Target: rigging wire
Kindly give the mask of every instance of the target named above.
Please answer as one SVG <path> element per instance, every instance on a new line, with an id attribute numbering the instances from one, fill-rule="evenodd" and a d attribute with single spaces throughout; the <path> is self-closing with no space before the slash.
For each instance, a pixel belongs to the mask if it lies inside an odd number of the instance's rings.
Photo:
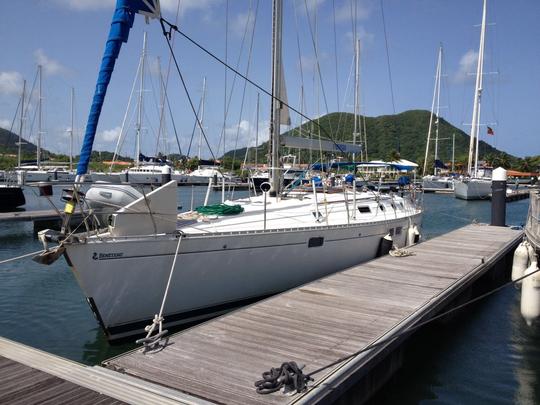
<path id="1" fill-rule="evenodd" d="M 225 156 L 226 150 L 226 129 L 228 113 L 229 105 L 227 101 L 227 87 L 228 69 L 224 66 L 224 109 L 223 128 L 221 136 L 223 141 L 223 156 Z M 229 20 L 229 9 L 230 7 L 229 0 L 226 0 L 225 31 L 225 52 L 224 59 L 227 64 L 228 58 L 228 42 Z M 240 56 L 242 54 L 246 32 L 244 30 L 244 35 L 242 39 L 241 50 L 239 56 L 237 68 L 238 66 L 239 68 Z M 231 86 L 231 91 L 229 99 L 229 103 L 232 97 L 234 86 L 235 85 Z M 221 138 L 218 144 L 218 152 L 221 141 Z M 233 80 L 237 79 L 235 77 Z M 246 29 L 247 31 L 247 24 Z"/>
<path id="2" fill-rule="evenodd" d="M 224 121 L 221 132 L 218 144 L 218 152 L 221 145 L 222 141 L 225 141 L 226 120 L 227 120 L 234 90 L 236 86 L 236 82 L 238 74 L 233 68 L 232 70 L 235 74 L 233 77 L 231 88 L 227 98 L 227 88 L 225 85 L 225 101 L 226 99 Z M 245 43 L 247 36 L 248 29 L 248 25 L 246 24 L 243 31 L 239 54 L 236 63 L 236 70 L 240 69 L 241 60 L 244 50 Z M 229 69 L 228 64 L 225 64 L 225 70 Z M 225 148 L 226 146 L 224 142 L 224 150 L 223 154 L 225 155 L 226 151 Z"/>
<path id="3" fill-rule="evenodd" d="M 188 144 L 187 156 L 190 156 L 192 146 L 197 126 L 197 122 L 195 119 L 193 126 L 191 135 L 189 145 Z M 198 116 L 201 112 L 202 106 L 204 98 L 204 94 L 201 93 L 201 97 L 199 103 L 197 111 Z M 198 156 L 199 160 L 200 159 L 202 157 Z M 218 146 L 218 151 L 219 149 L 219 144 Z"/>
<path id="4" fill-rule="evenodd" d="M 214 161 L 216 160 L 216 158 L 207 137 L 196 111 L 190 94 L 188 90 L 182 73 L 172 47 L 171 41 L 171 37 L 170 32 L 167 32 L 164 25 L 167 22 L 162 18 L 160 20 L 165 38 L 170 52 L 172 56 L 176 69 L 181 81 L 182 86 L 186 94 L 190 106 L 192 111 L 196 117 L 197 123 L 200 129 L 206 144 Z M 183 35 L 179 30 L 177 31 Z"/>
<path id="5" fill-rule="evenodd" d="M 120 131 L 115 149 L 109 170 L 109 173 L 111 173 L 116 160 L 120 152 L 124 142 L 125 138 L 125 130 L 126 126 L 125 126 L 129 113 L 130 107 L 131 109 L 131 104 L 136 85 L 138 82 L 138 78 L 142 63 L 142 58 L 140 58 L 139 61 L 132 87 L 128 101 L 128 104 L 125 111 L 121 126 Z"/>
<path id="6" fill-rule="evenodd" d="M 175 134 L 175 137 L 179 151 L 180 156 L 182 157 L 182 149 L 180 143 L 178 134 L 174 118 L 170 104 L 167 91 L 165 91 L 165 95 L 164 93 L 166 104 L 167 104 L 170 117 L 172 125 L 173 125 L 173 130 Z"/>
<path id="7" fill-rule="evenodd" d="M 340 103 L 339 82 L 338 59 L 337 44 L 336 21 L 336 13 L 335 0 L 332 1 L 333 17 L 333 29 L 334 49 L 335 71 L 336 94 L 337 106 L 337 111 L 340 111 Z"/>
<path id="8" fill-rule="evenodd" d="M 19 109 L 21 106 L 21 104 L 23 96 L 19 97 L 19 98 L 17 106 L 11 123 L 9 131 L 9 135 L 4 145 L 5 150 L 2 154 L 3 157 L 7 152 L 7 148 L 13 134 L 13 128 L 18 115 Z M 19 139 L 21 139 L 20 134 L 19 135 Z"/>
<path id="9" fill-rule="evenodd" d="M 389 53 L 388 38 L 386 27 L 385 17 L 384 10 L 383 1 L 385 0 L 380 0 L 380 4 L 381 12 L 383 27 L 385 42 L 387 65 L 389 80 L 390 89 L 392 105 L 393 110 L 393 114 L 396 114 L 395 102 L 394 95 L 393 84 L 391 70 L 391 66 Z M 396 137 L 397 147 L 397 151 L 400 152 L 400 136 L 398 131 Z"/>
<path id="10" fill-rule="evenodd" d="M 325 106 L 327 114 L 329 111 L 325 88 L 323 82 L 322 78 L 322 74 L 320 66 L 319 55 L 317 43 L 317 32 L 314 32 L 311 20 L 309 9 L 307 4 L 307 0 L 304 0 L 305 10 L 307 18 L 309 30 L 311 36 L 311 40 L 315 56 L 315 60 L 316 70 L 319 81 L 319 86 L 316 87 L 322 91 L 323 99 Z M 331 121 L 328 121 L 330 133 L 334 134 L 332 127 Z M 317 22 L 317 15 L 315 15 L 315 25 Z M 321 126 L 317 125 L 320 132 Z M 319 134 L 319 141 L 320 139 L 320 133 Z M 315 31 L 317 28 L 315 26 Z M 316 8 L 315 11 L 316 14 Z"/>
<path id="11" fill-rule="evenodd" d="M 283 100 L 279 99 L 263 87 L 244 75 L 236 69 L 228 64 L 216 55 L 207 49 L 181 30 L 177 27 L 163 18 L 161 18 L 160 21 L 162 25 L 163 33 L 168 40 L 173 30 L 174 31 L 181 35 L 185 39 L 217 62 L 225 66 L 234 73 L 268 96 L 278 101 L 283 105 L 287 107 L 292 111 L 298 114 L 309 122 L 317 125 L 320 129 L 336 147 L 340 151 L 344 153 L 344 149 L 340 146 L 326 129 L 318 124 L 313 120 Z M 177 70 L 180 71 L 177 62 L 176 62 Z M 173 52 L 172 47 L 169 46 L 170 51 Z M 176 61 L 176 57 L 172 58 Z M 165 27 L 169 27 L 169 30 Z"/>
<path id="12" fill-rule="evenodd" d="M 240 109 L 239 116 L 239 120 L 237 128 L 236 135 L 234 150 L 231 165 L 231 172 L 235 171 L 234 170 L 234 164 L 236 157 L 240 128 L 244 107 L 247 86 L 247 82 L 245 80 L 244 83 Z M 248 53 L 248 58 L 245 75 L 248 76 L 251 67 L 252 55 L 257 17 L 259 4 L 259 0 L 257 0 L 253 16 L 253 24 L 250 43 Z M 246 26 L 248 26 L 252 15 L 252 0 L 250 3 L 248 14 L 248 18 L 246 22 Z"/>

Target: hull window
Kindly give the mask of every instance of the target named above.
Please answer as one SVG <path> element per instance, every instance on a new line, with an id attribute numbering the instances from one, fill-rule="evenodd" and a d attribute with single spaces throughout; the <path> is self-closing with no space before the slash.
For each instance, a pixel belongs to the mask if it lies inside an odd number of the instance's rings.
<path id="1" fill-rule="evenodd" d="M 323 245 L 324 241 L 324 237 L 313 237 L 315 238 L 310 238 L 308 242 L 308 246 L 309 248 L 314 247 L 318 247 Z"/>

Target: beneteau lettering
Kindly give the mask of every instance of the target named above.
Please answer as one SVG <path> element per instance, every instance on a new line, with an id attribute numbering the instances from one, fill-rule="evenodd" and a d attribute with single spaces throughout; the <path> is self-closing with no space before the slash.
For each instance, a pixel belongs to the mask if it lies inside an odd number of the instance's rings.
<path id="1" fill-rule="evenodd" d="M 92 258 L 94 260 L 105 260 L 119 258 L 123 256 L 123 253 L 99 253 L 94 252 Z"/>

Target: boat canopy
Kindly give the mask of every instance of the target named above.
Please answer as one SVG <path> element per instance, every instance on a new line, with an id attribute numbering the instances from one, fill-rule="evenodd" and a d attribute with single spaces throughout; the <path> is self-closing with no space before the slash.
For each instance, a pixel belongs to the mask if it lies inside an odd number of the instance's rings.
<path id="1" fill-rule="evenodd" d="M 80 159 L 77 169 L 77 175 L 80 176 L 87 173 L 88 167 L 98 123 L 107 89 L 122 43 L 128 41 L 129 32 L 134 23 L 135 13 L 143 14 L 147 20 L 150 18 L 159 18 L 160 14 L 159 0 L 117 0 L 116 6 L 111 24 L 110 30 L 100 68 L 95 91 L 86 127 L 85 136 L 81 150 Z"/>
<path id="2" fill-rule="evenodd" d="M 325 140 L 304 138 L 287 135 L 280 135 L 280 145 L 285 147 L 306 149 L 309 150 L 320 150 L 328 152 L 341 153 L 360 153 L 362 150 L 361 146 L 348 143 Z"/>
<path id="3" fill-rule="evenodd" d="M 362 164 L 359 162 L 331 162 L 330 164 L 322 163 L 324 164 L 318 163 L 316 163 L 310 166 L 312 170 L 321 171 L 325 171 L 329 169 L 348 168 L 354 168 L 355 165 Z"/>
<path id="4" fill-rule="evenodd" d="M 403 159 L 397 161 L 387 162 L 378 160 L 367 162 L 358 163 L 363 167 L 378 166 L 388 166 L 400 171 L 412 171 L 417 169 L 419 164 Z"/>

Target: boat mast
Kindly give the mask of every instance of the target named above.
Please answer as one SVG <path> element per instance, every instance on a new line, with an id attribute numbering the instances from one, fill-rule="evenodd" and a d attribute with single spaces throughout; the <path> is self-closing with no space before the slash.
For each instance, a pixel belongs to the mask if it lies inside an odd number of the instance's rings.
<path id="1" fill-rule="evenodd" d="M 452 173 L 454 172 L 455 164 L 455 133 L 453 133 L 452 136 L 452 170 L 451 168 Z"/>
<path id="2" fill-rule="evenodd" d="M 74 87 L 71 87 L 71 95 L 70 99 L 71 103 L 71 124 L 69 132 L 70 132 L 70 141 L 69 166 L 69 170 L 72 171 L 73 169 L 73 139 L 74 129 L 73 131 L 74 125 Z"/>
<path id="3" fill-rule="evenodd" d="M 259 167 L 258 166 L 258 142 L 259 122 L 259 103 L 260 93 L 257 93 L 256 114 L 256 121 L 255 126 L 256 124 L 255 133 L 255 168 Z"/>
<path id="4" fill-rule="evenodd" d="M 436 112 L 436 123 L 438 123 L 439 105 L 438 106 L 439 101 L 440 85 L 440 73 L 442 53 L 442 45 L 440 45 L 439 49 L 435 80 L 432 101 L 428 131 L 423 169 L 422 176 L 426 176 L 427 165 L 428 161 L 429 149 L 431 138 L 431 133 L 433 125 L 433 119 L 435 110 Z M 437 147 L 438 139 L 437 139 L 435 149 L 435 159 L 437 159 Z M 437 136 L 438 138 L 438 125 L 437 127 Z M 436 101 L 437 99 L 437 107 L 435 107 Z"/>
<path id="5" fill-rule="evenodd" d="M 37 149 L 37 162 L 38 171 L 41 167 L 41 147 L 42 125 L 42 66 L 38 65 L 39 90 L 38 97 L 38 126 Z"/>
<path id="6" fill-rule="evenodd" d="M 19 138 L 18 146 L 17 161 L 18 161 L 17 166 L 19 169 L 21 166 L 21 159 L 22 141 L 22 137 L 24 121 L 24 106 L 25 98 L 26 84 L 26 80 L 23 80 L 23 89 L 21 99 L 21 113 L 20 117 Z"/>
<path id="7" fill-rule="evenodd" d="M 357 135 L 362 135 L 358 133 L 359 127 L 358 123 L 359 115 L 359 70 L 360 48 L 360 40 L 358 39 L 355 43 L 355 77 L 354 100 L 354 117 L 353 140 L 353 145 L 356 145 Z M 356 153 L 352 153 L 353 162 L 357 161 L 356 160 Z"/>
<path id="8" fill-rule="evenodd" d="M 204 112 L 205 106 L 206 84 L 206 77 L 207 76 L 203 77 L 202 95 L 201 102 L 201 107 L 199 132 L 198 153 L 198 158 L 201 159 L 201 150 L 203 134 L 203 129 Z"/>
<path id="9" fill-rule="evenodd" d="M 279 195 L 280 189 L 280 181 L 281 175 L 280 171 L 279 150 L 279 143 L 281 103 L 281 78 L 282 34 L 282 0 L 273 0 L 273 20 L 272 29 L 273 33 L 272 48 L 272 93 L 271 106 L 270 129 L 271 161 L 270 174 L 272 195 Z"/>
<path id="10" fill-rule="evenodd" d="M 484 0 L 483 5 L 483 10 L 478 58 L 474 99 L 471 132 L 468 165 L 468 173 L 474 177 L 477 177 L 478 165 L 478 153 L 479 139 L 478 139 L 480 120 L 481 102 L 481 98 L 483 82 L 483 70 L 484 48 L 486 24 L 487 4 L 487 0 Z M 474 172 L 472 163 L 473 157 L 473 150 L 475 150 L 474 159 Z"/>
<path id="11" fill-rule="evenodd" d="M 143 35 L 143 48 L 141 56 L 141 64 L 139 98 L 138 107 L 136 129 L 136 162 L 135 167 L 139 167 L 140 146 L 140 142 L 142 126 L 143 104 L 144 78 L 144 73 L 146 53 L 147 39 L 147 32 L 145 31 Z"/>
<path id="12" fill-rule="evenodd" d="M 437 100 L 436 104 L 435 139 L 435 147 L 434 162 L 435 160 L 434 169 L 434 175 L 437 175 L 437 171 L 436 162 L 438 159 L 438 144 L 439 138 L 440 106 L 440 91 L 441 85 L 442 63 L 442 45 L 440 45 L 439 52 L 438 64 L 437 77 Z"/>

